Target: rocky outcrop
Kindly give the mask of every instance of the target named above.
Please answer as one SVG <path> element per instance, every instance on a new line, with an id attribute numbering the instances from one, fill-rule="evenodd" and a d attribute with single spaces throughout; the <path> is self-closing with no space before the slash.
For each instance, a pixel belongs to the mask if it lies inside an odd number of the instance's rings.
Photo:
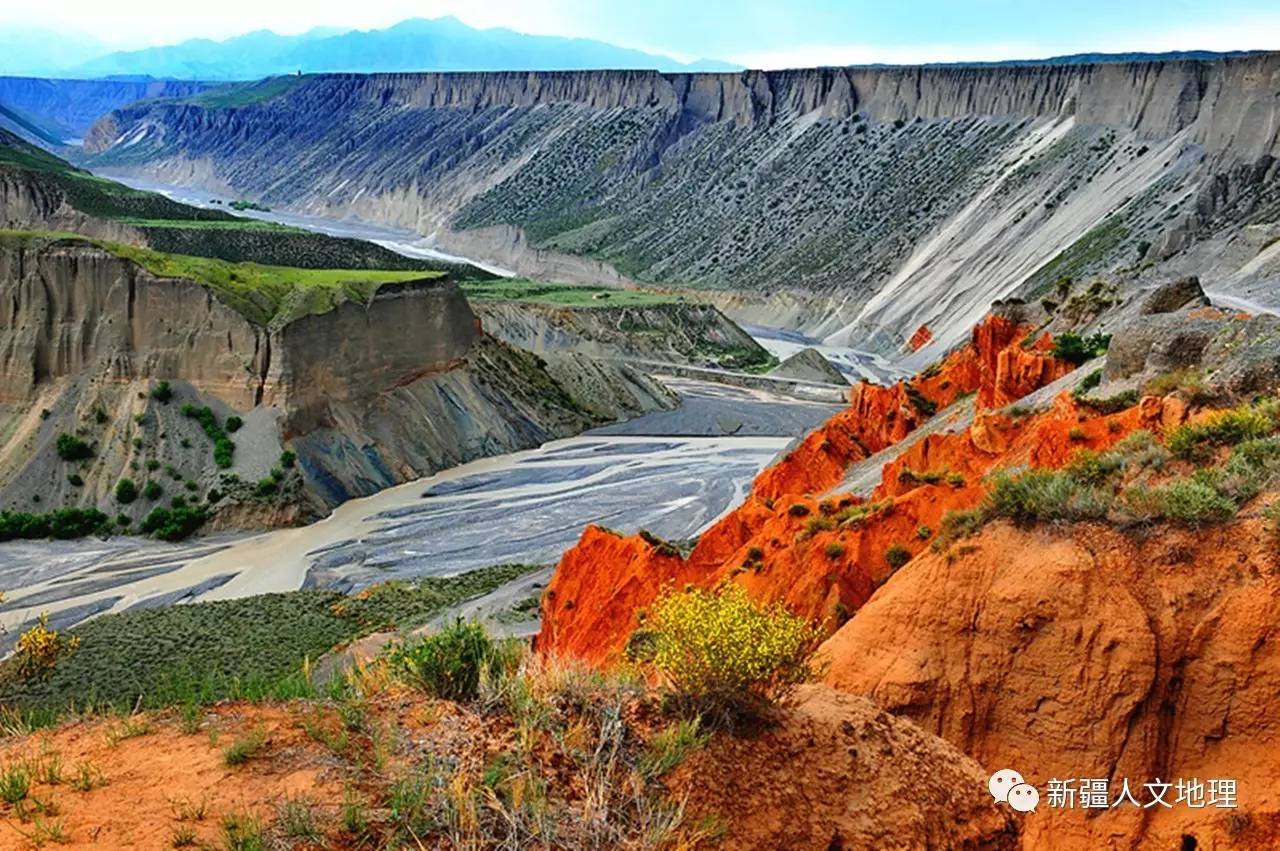
<path id="1" fill-rule="evenodd" d="M 456 283 L 437 278 L 381 286 L 367 303 L 348 301 L 327 312 L 264 326 L 251 321 L 196 280 L 156 277 L 128 260 L 84 241 L 12 237 L 0 243 L 0 496 L 5 506 L 28 510 L 37 496 L 44 505 L 95 504 L 106 510 L 142 513 L 144 501 L 117 505 L 112 491 L 122 477 L 142 482 L 162 466 L 195 497 L 238 490 L 239 484 L 268 476 L 286 445 L 296 453 L 302 490 L 280 495 L 305 506 L 302 511 L 280 512 L 273 498 L 250 510 L 227 509 L 245 522 L 315 515 L 342 501 L 486 455 L 532 446 L 625 416 L 674 406 L 676 398 L 655 382 L 620 365 L 568 357 L 554 365 L 486 337 Z M 221 422 L 234 413 L 244 421 L 232 467 L 215 469 L 207 437 L 195 420 L 180 415 L 184 404 L 211 405 Z M 53 445 L 60 434 L 77 434 L 94 448 L 92 458 L 71 466 L 56 457 Z M 151 396 L 160 381 L 170 381 L 178 398 L 170 405 Z M 585 407 L 573 393 L 591 394 Z"/>
<path id="2" fill-rule="evenodd" d="M 927 547 L 930 534 L 949 510 L 974 506 L 984 494 L 978 480 L 999 460 L 1017 456 L 1007 445 L 1024 432 L 1019 425 L 996 415 L 980 420 L 979 430 L 1009 432 L 1002 445 L 976 452 L 972 444 L 953 454 L 975 459 L 952 467 L 938 460 L 938 441 L 968 439 L 953 435 L 916 442 L 899 467 L 887 467 L 884 479 L 867 500 L 838 490 L 848 468 L 899 442 L 961 396 L 1009 380 L 1009 372 L 999 369 L 1001 349 L 1020 349 L 1029 329 L 1008 316 L 994 316 L 974 331 L 971 344 L 953 353 L 927 375 L 886 388 L 865 383 L 852 387 L 849 407 L 797 443 L 757 477 L 746 500 L 701 535 L 687 558 L 668 545 L 638 536 L 622 538 L 606 530 L 587 528 L 577 546 L 564 554 L 543 599 L 540 651 L 578 656 L 599 664 L 615 659 L 636 624 L 636 613 L 650 604 L 665 587 L 733 581 L 743 585 L 755 599 L 784 602 L 790 610 L 834 627 L 869 599 L 896 568 L 889 551 L 899 547 L 907 557 Z M 1026 435 L 1028 457 L 1049 447 L 1093 446 L 1068 440 L 1068 433 L 1079 426 L 1070 409 Z M 1126 432 L 1099 419 L 1084 435 L 1103 447 Z M 1027 376 L 1061 374 L 1067 367 L 1053 366 Z M 999 384 L 1006 394 L 1023 385 Z"/>
<path id="3" fill-rule="evenodd" d="M 617 357 L 697 366 L 739 369 L 769 363 L 769 354 L 751 336 L 714 306 L 687 302 L 672 302 L 641 306 L 611 307 L 606 290 L 591 306 L 565 306 L 528 301 L 474 299 L 471 305 L 488 333 L 518 347 L 541 354 L 562 351 L 573 351 L 598 357 Z"/>
<path id="4" fill-rule="evenodd" d="M 720 847 L 736 849 L 788 848 L 841 849 L 882 848 L 1019 849 L 1019 816 L 993 806 L 986 789 L 987 773 L 974 761 L 903 720 L 880 710 L 872 701 L 812 685 L 800 688 L 795 704 L 780 723 L 750 737 L 719 736 L 682 766 L 671 781 L 677 790 L 689 789 L 688 810 L 701 817 L 733 812 Z"/>
<path id="5" fill-rule="evenodd" d="M 1136 256 L 1174 268 L 1207 241 L 1275 216 L 1279 203 L 1273 189 L 1280 134 L 1274 97 L 1280 65 L 1274 53 L 1215 59 L 979 67 L 853 68 L 682 75 L 635 72 L 319 75 L 232 109 L 192 100 L 159 100 L 119 110 L 97 123 L 86 144 L 96 166 L 227 188 L 278 206 L 337 216 L 351 215 L 413 228 L 468 256 L 487 256 L 519 271 L 578 279 L 657 282 L 746 291 L 789 309 L 800 329 L 831 344 L 870 347 L 888 356 L 922 345 L 922 364 L 960 343 L 993 300 L 1017 293 L 1040 295 L 1058 280 L 1132 268 Z M 1195 260 L 1217 281 L 1234 271 L 1209 256 Z"/>
<path id="6" fill-rule="evenodd" d="M 848 383 L 842 374 L 816 349 L 807 347 L 787 358 L 767 374 L 774 377 L 794 379 L 804 381 L 842 385 Z"/>

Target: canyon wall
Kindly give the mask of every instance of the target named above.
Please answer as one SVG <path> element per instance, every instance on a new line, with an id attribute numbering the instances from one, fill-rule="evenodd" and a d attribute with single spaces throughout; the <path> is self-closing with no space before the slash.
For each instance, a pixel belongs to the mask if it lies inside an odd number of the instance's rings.
<path id="1" fill-rule="evenodd" d="M 86 140 L 87 160 L 94 167 L 228 189 L 277 205 L 325 215 L 351 215 L 414 229 L 471 256 L 497 258 L 522 272 L 567 278 L 672 284 L 734 291 L 732 316 L 761 316 L 784 304 L 788 322 L 827 341 L 900 354 L 922 324 L 935 334 L 917 357 L 921 365 L 962 340 L 993 300 L 1017 293 L 1039 295 L 1059 279 L 1109 274 L 1140 282 L 1205 242 L 1280 214 L 1273 162 L 1280 152 L 1280 56 L 1259 54 L 1217 59 L 1046 65 L 859 68 L 679 75 L 633 72 L 324 75 L 298 78 L 270 91 L 250 90 L 233 106 L 212 107 L 198 99 L 157 100 L 120 109 L 98 121 Z M 1235 276 L 1253 256 L 1194 255 L 1207 287 L 1243 285 Z"/>
<path id="2" fill-rule="evenodd" d="M 325 313 L 263 327 L 222 302 L 214 291 L 193 280 L 156 277 L 137 265 L 83 240 L 7 237 L 0 241 L 0 507 L 13 510 L 88 504 L 140 516 L 151 506 L 142 500 L 118 505 L 113 493 L 119 479 L 158 480 L 190 497 L 242 495 L 249 504 L 236 512 L 237 523 L 286 523 L 325 512 L 337 503 L 482 456 L 526 448 L 623 416 L 672 407 L 676 401 L 664 387 L 624 365 L 564 358 L 552 364 L 487 337 L 455 282 L 438 278 L 382 286 L 367 303 L 349 301 Z M 231 466 L 215 467 L 212 446 L 198 421 L 184 412 L 209 405 L 221 423 L 234 414 L 243 421 Z M 251 486 L 271 474 L 287 446 L 297 454 L 297 471 L 263 492 Z M 68 463 L 55 450 L 59 435 L 75 435 L 91 447 L 93 456 Z M 598 389 L 589 408 L 575 400 L 568 386 Z M 156 397 L 159 382 L 172 384 L 173 401 Z"/>

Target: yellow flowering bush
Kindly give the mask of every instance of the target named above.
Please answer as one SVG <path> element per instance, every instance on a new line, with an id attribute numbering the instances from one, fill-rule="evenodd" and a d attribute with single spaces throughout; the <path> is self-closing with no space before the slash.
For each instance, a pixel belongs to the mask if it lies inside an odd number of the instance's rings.
<path id="1" fill-rule="evenodd" d="M 765 606 L 752 601 L 740 585 L 728 583 L 712 590 L 689 588 L 679 593 L 668 589 L 651 608 L 645 623 L 629 645 L 643 661 L 649 661 L 669 686 L 676 701 L 688 709 L 732 720 L 734 716 L 758 714 L 786 698 L 798 684 L 815 677 L 811 657 L 823 633 L 805 619 L 792 615 L 781 603 Z"/>
<path id="2" fill-rule="evenodd" d="M 75 636 L 68 637 L 48 628 L 48 613 L 42 613 L 36 625 L 21 634 L 15 646 L 15 663 L 18 676 L 24 679 L 43 679 L 51 675 L 58 661 L 63 655 L 72 653 L 79 646 L 80 638 Z"/>

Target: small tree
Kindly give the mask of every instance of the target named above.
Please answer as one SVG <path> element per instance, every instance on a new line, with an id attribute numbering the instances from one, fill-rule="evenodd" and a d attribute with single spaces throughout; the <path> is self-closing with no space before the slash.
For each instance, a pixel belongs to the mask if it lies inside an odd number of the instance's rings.
<path id="1" fill-rule="evenodd" d="M 122 504 L 131 504 L 138 498 L 138 489 L 135 483 L 130 479 L 125 478 L 118 482 L 115 491 L 115 497 L 117 501 Z"/>
<path id="2" fill-rule="evenodd" d="M 63 461 L 73 461 L 86 460 L 92 458 L 94 454 L 92 447 L 83 440 L 74 435 L 63 433 L 58 436 L 56 443 L 56 452 Z"/>

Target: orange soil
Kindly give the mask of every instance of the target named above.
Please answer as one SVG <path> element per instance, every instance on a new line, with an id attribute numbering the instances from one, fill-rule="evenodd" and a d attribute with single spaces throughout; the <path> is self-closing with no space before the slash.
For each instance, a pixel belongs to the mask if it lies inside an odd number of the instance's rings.
<path id="1" fill-rule="evenodd" d="M 180 732 L 175 723 L 156 724 L 151 732 L 110 744 L 107 734 L 122 723 L 111 719 L 80 722 L 0 746 L 0 758 L 4 763 L 55 752 L 62 761 L 64 780 L 59 784 L 38 783 L 31 792 L 36 801 L 55 803 L 57 814 L 49 819 L 63 822 L 67 838 L 55 847 L 70 849 L 134 848 L 139 849 L 171 849 L 174 827 L 183 823 L 177 814 L 183 807 L 205 805 L 205 818 L 188 823 L 198 837 L 219 848 L 221 819 L 225 814 L 251 812 L 266 820 L 279 800 L 302 793 L 335 811 L 342 798 L 342 788 L 307 751 L 314 747 L 283 709 L 233 704 L 222 707 L 206 727 L 193 735 Z M 271 760 L 252 759 L 239 767 L 226 767 L 222 750 L 241 734 L 261 725 L 268 731 Z M 35 823 L 22 822 L 10 808 L 0 829 L 0 848 L 26 848 Z M 83 792 L 70 786 L 82 764 L 100 769 L 106 784 Z M 218 730 L 218 745 L 212 745 L 209 730 Z"/>
<path id="2" fill-rule="evenodd" d="M 304 720 L 332 734 L 341 729 L 333 704 L 322 700 L 270 705 L 222 704 L 209 708 L 198 731 L 185 734 L 173 714 L 154 719 L 146 733 L 109 745 L 110 719 L 80 722 L 0 744 L 0 762 L 56 754 L 62 759 L 64 782 L 36 784 L 24 805 L 37 801 L 57 811 L 46 817 L 62 824 L 62 839 L 44 847 L 154 851 L 171 848 L 179 830 L 191 830 L 197 847 L 223 848 L 222 819 L 229 814 L 254 813 L 263 827 L 264 848 L 353 850 L 380 847 L 454 848 L 445 831 L 421 837 L 418 844 L 382 844 L 396 815 L 388 808 L 392 781 L 421 773 L 425 764 L 456 767 L 449 786 L 472 790 L 486 808 L 481 778 L 489 765 L 518 749 L 521 734 L 508 714 L 440 700 L 386 685 L 364 703 L 367 728 L 383 730 L 384 747 L 377 752 L 369 735 L 352 732 L 347 748 L 335 753 L 305 734 Z M 877 847 L 890 835 L 899 846 L 1016 848 L 1017 821 L 988 803 L 982 767 L 947 743 L 883 712 L 868 700 L 814 684 L 802 688 L 797 705 L 760 733 L 716 734 L 679 769 L 663 778 L 657 795 L 688 809 L 674 847 L 693 848 L 709 833 L 701 824 L 723 824 L 726 834 L 713 848 L 826 847 L 838 836 L 848 848 Z M 583 711 L 568 709 L 559 738 L 535 725 L 530 760 L 516 777 L 531 775 L 559 800 L 576 801 L 582 823 L 626 818 L 603 810 L 586 792 L 602 779 L 585 773 L 582 748 L 590 749 L 601 720 Z M 657 712 L 657 700 L 641 695 L 628 699 L 622 711 L 629 747 L 640 753 L 657 729 L 671 721 Z M 288 837 L 278 815 L 281 803 L 304 795 L 320 838 L 308 842 Z M 37 822 L 0 803 L 2 848 L 26 851 Z M 237 735 L 261 726 L 269 732 L 268 744 L 240 766 L 226 767 L 222 751 Z M 359 799 L 372 830 L 363 837 L 344 830 L 341 813 L 349 789 Z M 549 704 L 562 707 L 610 699 L 607 692 L 581 693 L 582 679 Z M 70 782 L 84 762 L 99 768 L 106 784 L 81 792 Z M 795 807 L 822 798 L 802 819 L 780 819 L 779 806 Z M 483 829 L 460 847 L 500 847 Z M 519 847 L 546 848 L 548 844 L 526 836 Z M 554 847 L 587 847 L 567 837 Z M 868 806 L 887 815 L 868 821 Z M 618 785 L 609 794 L 630 795 Z M 556 836 L 569 827 L 561 820 Z"/>
<path id="3" fill-rule="evenodd" d="M 838 689 L 872 697 L 878 704 L 957 745 L 991 771 L 1012 766 L 1042 790 L 1041 810 L 1022 821 L 1027 848 L 1179 848 L 1184 834 L 1195 837 L 1199 848 L 1280 848 L 1280 729 L 1273 710 L 1280 686 L 1280 566 L 1274 536 L 1248 508 L 1242 518 L 1221 529 L 1194 532 L 1166 527 L 1146 536 L 1125 534 L 1101 523 L 1023 530 L 998 522 L 944 554 L 927 553 L 902 569 L 819 652 L 832 664 L 826 681 Z M 1045 784 L 1051 779 L 1112 778 L 1112 797 L 1127 777 L 1140 793 L 1148 780 L 1236 778 L 1240 808 L 1122 808 L 1093 813 L 1045 807 Z"/>
<path id="4" fill-rule="evenodd" d="M 861 523 L 831 529 L 834 513 L 861 501 L 851 496 L 822 500 L 816 496 L 839 484 L 849 466 L 901 440 L 928 418 L 910 398 L 914 393 L 941 409 L 968 393 L 977 392 L 979 406 L 1001 405 L 1069 372 L 1071 366 L 1044 353 L 1051 341 L 1045 336 L 1025 349 L 1022 343 L 1029 329 L 1000 316 L 992 316 L 974 330 L 973 341 L 915 380 L 884 387 L 863 383 L 852 388 L 850 406 L 810 434 L 776 464 L 759 474 L 747 499 L 703 534 L 687 559 L 665 554 L 638 536 L 623 538 L 593 527 L 562 558 L 543 601 L 543 628 L 536 641 L 539 649 L 602 663 L 616 658 L 642 611 L 667 585 L 714 584 L 728 578 L 741 583 L 756 599 L 784 601 L 796 614 L 829 621 L 832 629 L 864 603 L 893 570 L 884 554 L 896 544 L 914 555 L 928 544 L 924 528 L 935 529 L 949 510 L 973 505 L 983 496 L 976 479 L 1008 453 L 1005 443 L 1024 430 L 1020 424 L 980 415 L 977 436 L 931 436 L 912 449 L 871 498 L 891 503 Z M 1106 445 L 1132 426 L 1120 418 L 1120 431 L 1109 431 L 1106 422 L 1076 422 L 1082 416 L 1069 407 L 1036 428 L 1031 447 L 1020 447 L 1034 460 L 1053 449 L 1035 448 L 1058 441 L 1062 446 Z M 948 468 L 964 475 L 966 484 L 904 488 L 897 477 L 901 466 L 921 472 Z M 1071 445 L 1065 435 L 1075 427 L 1086 429 L 1086 438 Z M 984 443 L 1000 446 L 979 451 Z"/>
<path id="5" fill-rule="evenodd" d="M 908 351 L 918 351 L 933 341 L 933 333 L 925 323 L 918 327 L 909 340 L 907 344 Z"/>

